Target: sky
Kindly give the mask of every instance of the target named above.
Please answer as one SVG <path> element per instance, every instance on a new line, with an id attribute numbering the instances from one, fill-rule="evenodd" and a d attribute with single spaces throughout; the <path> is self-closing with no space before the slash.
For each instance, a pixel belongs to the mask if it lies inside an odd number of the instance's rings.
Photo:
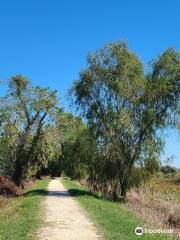
<path id="1" fill-rule="evenodd" d="M 59 91 L 62 104 L 65 106 L 65 110 L 69 110 L 68 103 L 65 97 L 74 80 L 78 79 L 80 70 L 86 67 L 86 62 L 87 54 L 96 50 L 107 43 L 122 40 L 126 41 L 130 49 L 134 51 L 143 62 L 146 69 L 148 68 L 150 62 L 169 47 L 173 47 L 180 52 L 180 0 L 174 0 L 92 0 L 26 0 L 0 0 L 0 80 L 6 80 L 16 74 L 21 74 L 31 79 L 34 85 L 39 85 L 45 87 L 50 87 Z M 180 137 L 174 130 L 168 132 L 164 154 L 162 160 L 172 155 L 176 156 L 173 163 L 175 166 L 180 167 Z M 0 85 L 0 95 L 4 94 L 7 88 L 6 85 Z"/>

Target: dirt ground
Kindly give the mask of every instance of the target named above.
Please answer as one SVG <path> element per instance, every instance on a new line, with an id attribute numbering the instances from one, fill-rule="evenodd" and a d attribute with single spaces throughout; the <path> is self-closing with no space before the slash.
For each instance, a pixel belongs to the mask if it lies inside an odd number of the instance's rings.
<path id="1" fill-rule="evenodd" d="M 96 227 L 93 224 L 86 216 L 81 208 L 75 200 L 69 194 L 62 184 L 59 178 L 56 178 L 51 181 L 48 188 L 48 194 L 44 202 L 44 222 L 42 226 L 38 231 L 37 236 L 39 240 L 94 240 L 99 239 L 98 236 Z"/>

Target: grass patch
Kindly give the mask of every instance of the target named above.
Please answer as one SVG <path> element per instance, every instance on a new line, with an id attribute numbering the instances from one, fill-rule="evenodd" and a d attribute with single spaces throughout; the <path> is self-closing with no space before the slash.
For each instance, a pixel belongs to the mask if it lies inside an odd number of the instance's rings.
<path id="1" fill-rule="evenodd" d="M 41 201 L 43 197 L 46 193 L 46 191 L 48 184 L 48 179 L 44 179 L 37 182 L 33 185 L 33 187 L 22 196 L 17 197 L 13 198 L 1 198 L 0 201 L 0 240 L 17 240 L 36 239 L 34 234 L 38 227 L 41 222 Z"/>
<path id="2" fill-rule="evenodd" d="M 90 217 L 96 224 L 96 225 L 99 230 L 103 235 L 103 239 L 112 240 L 129 240 L 138 239 L 139 237 L 135 235 L 134 231 L 137 226 L 143 227 L 144 225 L 141 220 L 136 217 L 128 208 L 126 204 L 117 202 L 115 203 L 98 197 L 90 192 L 87 188 L 76 183 L 67 178 L 62 180 L 65 187 L 78 201 L 85 209 L 87 213 Z M 172 239 L 176 239 L 173 237 L 168 235 L 152 234 L 145 234 L 140 237 L 140 239 L 155 239 L 159 240 Z"/>

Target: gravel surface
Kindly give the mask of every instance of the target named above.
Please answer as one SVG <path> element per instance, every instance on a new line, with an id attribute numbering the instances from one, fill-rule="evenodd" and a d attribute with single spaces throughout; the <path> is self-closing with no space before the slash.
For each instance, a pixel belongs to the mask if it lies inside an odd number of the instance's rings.
<path id="1" fill-rule="evenodd" d="M 42 226 L 38 231 L 37 235 L 39 240 L 94 240 L 99 239 L 96 228 L 91 221 L 87 218 L 86 214 L 84 214 L 83 210 L 68 192 L 64 187 L 59 178 L 56 178 L 51 181 L 48 188 L 48 194 L 44 202 L 44 222 Z"/>

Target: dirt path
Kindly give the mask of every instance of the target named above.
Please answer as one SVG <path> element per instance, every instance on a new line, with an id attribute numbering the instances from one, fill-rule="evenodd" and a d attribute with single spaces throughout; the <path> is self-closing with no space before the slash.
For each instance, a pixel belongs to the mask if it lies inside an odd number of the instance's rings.
<path id="1" fill-rule="evenodd" d="M 42 227 L 38 231 L 38 239 L 41 240 L 94 240 L 98 239 L 98 237 L 96 229 L 92 222 L 84 215 L 83 211 L 76 201 L 73 199 L 65 189 L 60 180 L 58 178 L 51 181 L 48 189 L 49 193 L 44 203 L 45 212 L 44 223 Z"/>

